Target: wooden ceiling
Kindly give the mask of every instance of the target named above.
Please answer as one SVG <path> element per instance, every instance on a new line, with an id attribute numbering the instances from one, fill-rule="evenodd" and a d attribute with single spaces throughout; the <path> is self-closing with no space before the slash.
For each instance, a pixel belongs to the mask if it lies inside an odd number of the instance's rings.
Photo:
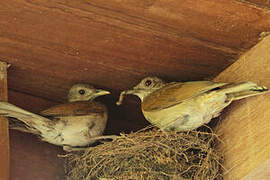
<path id="1" fill-rule="evenodd" d="M 134 130 L 147 124 L 142 115 L 136 98 L 132 97 L 127 98 L 127 102 L 117 109 L 114 104 L 121 90 L 133 86 L 142 78 L 149 75 L 156 75 L 170 81 L 174 80 L 183 81 L 192 80 L 211 79 L 237 59 L 240 55 L 258 42 L 262 35 L 270 31 L 270 5 L 268 0 L 135 0 L 49 0 L 0 0 L 0 59 L 11 64 L 8 74 L 9 98 L 11 102 L 34 112 L 66 100 L 67 90 L 75 83 L 89 83 L 105 89 L 112 90 L 113 95 L 99 98 L 110 107 L 110 118 L 107 133 L 117 132 L 127 130 Z M 15 149 L 25 147 L 25 142 L 21 141 L 20 134 L 11 135 L 11 163 L 12 179 L 39 179 L 39 173 L 31 177 L 31 168 L 37 167 L 31 162 L 39 159 L 34 155 L 41 152 L 37 141 L 33 146 L 33 155 L 25 159 L 26 153 L 20 153 Z M 58 151 L 48 146 L 41 147 L 45 149 L 40 155 L 50 157 L 42 159 L 45 168 L 58 160 L 52 158 Z M 48 172 L 45 179 L 54 179 L 56 168 Z M 20 157 L 26 160 L 20 163 Z M 41 175 L 43 166 L 39 166 Z M 31 142 L 32 137 L 28 136 Z M 48 154 L 47 149 L 51 149 Z"/>
<path id="2" fill-rule="evenodd" d="M 77 0 L 66 1 L 62 0 L 51 1 L 37 0 L 1 0 L 0 5 L 0 58 L 12 65 L 9 71 L 9 86 L 11 90 L 17 91 L 57 102 L 65 101 L 67 89 L 74 83 L 85 82 L 117 92 L 122 89 L 130 87 L 135 84 L 143 77 L 150 75 L 157 75 L 169 80 L 195 80 L 214 77 L 226 67 L 236 60 L 239 55 L 258 42 L 261 32 L 270 31 L 270 15 L 267 2 L 262 0 L 250 0 L 253 4 L 246 1 L 226 0 L 210 0 L 206 1 L 198 0 L 187 0 L 183 1 L 177 0 L 140 0 L 136 1 L 128 0 L 93 0 L 89 1 Z"/>

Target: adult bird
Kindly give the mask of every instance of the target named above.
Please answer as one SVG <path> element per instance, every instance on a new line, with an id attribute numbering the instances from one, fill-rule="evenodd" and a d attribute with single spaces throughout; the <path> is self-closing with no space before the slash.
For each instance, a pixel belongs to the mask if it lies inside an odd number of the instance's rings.
<path id="1" fill-rule="evenodd" d="M 223 83 L 208 81 L 175 82 L 165 83 L 162 79 L 155 77 L 146 77 L 136 86 L 130 90 L 123 91 L 120 95 L 119 100 L 116 104 L 120 105 L 122 103 L 124 95 L 129 94 L 137 95 L 141 100 L 142 103 L 141 108 L 146 119 L 152 124 L 164 130 L 172 130 L 183 131 L 192 130 L 201 126 L 209 122 L 213 118 L 217 117 L 225 107 L 229 105 L 232 101 L 269 92 L 267 88 L 258 85 L 252 82 L 232 83 Z"/>
<path id="2" fill-rule="evenodd" d="M 25 110 L 7 102 L 0 102 L 0 115 L 7 117 L 12 121 L 16 120 L 23 123 L 10 123 L 10 128 L 25 132 L 32 133 L 38 135 L 42 140 L 59 146 L 63 146 L 63 149 L 67 151 L 78 150 L 95 142 L 103 134 L 107 121 L 107 108 L 101 103 L 94 101 L 95 98 L 104 95 L 110 94 L 110 92 L 104 90 L 96 89 L 92 86 L 87 84 L 77 84 L 72 86 L 68 94 L 68 103 L 57 105 L 43 111 L 38 114 L 35 114 Z"/>

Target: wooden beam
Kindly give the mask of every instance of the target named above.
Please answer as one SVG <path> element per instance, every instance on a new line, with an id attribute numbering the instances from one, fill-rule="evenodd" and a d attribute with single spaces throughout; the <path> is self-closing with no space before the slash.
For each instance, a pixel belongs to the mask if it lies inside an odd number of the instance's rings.
<path id="1" fill-rule="evenodd" d="M 140 0 L 136 1 L 132 0 L 68 0 L 47 1 L 41 0 L 0 0 L 0 57 L 14 66 L 9 72 L 9 87 L 19 91 L 52 100 L 66 100 L 66 92 L 71 85 L 76 82 L 87 82 L 102 87 L 119 91 L 130 87 L 137 83 L 140 79 L 148 75 L 155 75 L 166 79 L 182 81 L 189 80 L 198 80 L 209 76 L 214 77 L 238 58 L 239 54 L 249 49 L 258 42 L 259 33 L 270 30 L 270 15 L 269 10 L 252 6 L 235 0 Z"/>
<path id="2" fill-rule="evenodd" d="M 269 141 L 270 137 L 270 123 L 269 119 L 270 115 L 270 94 L 266 94 L 264 95 L 258 96 L 245 99 L 234 102 L 221 117 L 221 123 L 217 129 L 217 133 L 220 134 L 224 142 L 221 147 L 225 152 L 225 161 L 224 165 L 228 172 L 225 172 L 225 179 L 231 180 L 232 179 L 240 179 L 244 177 L 251 177 L 262 180 L 263 178 L 258 177 L 270 177 L 265 175 L 270 172 L 267 172 L 266 166 L 269 166 L 270 152 L 270 145 Z M 215 78 L 215 81 L 230 82 L 252 81 L 270 88 L 270 36 L 267 36 L 253 48 L 247 52 L 238 60 Z M 254 177 L 258 171 L 258 167 L 260 171 L 260 176 Z"/>
<path id="3" fill-rule="evenodd" d="M 7 118 L 3 117 L 0 117 L 0 179 L 3 180 L 8 180 L 9 178 L 9 168 L 10 164 L 9 149 L 9 124 Z M 7 67 L 8 67 L 7 63 L 3 62 L 0 61 L 0 101 L 6 101 L 8 100 L 7 79 Z"/>

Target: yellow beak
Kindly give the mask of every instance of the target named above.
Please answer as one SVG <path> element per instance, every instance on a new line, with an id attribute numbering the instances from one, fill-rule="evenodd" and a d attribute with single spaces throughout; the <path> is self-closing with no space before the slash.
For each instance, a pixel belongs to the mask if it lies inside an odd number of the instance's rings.
<path id="1" fill-rule="evenodd" d="M 93 98 L 94 98 L 105 95 L 110 94 L 111 94 L 111 92 L 104 90 L 100 89 L 96 89 L 96 91 Z"/>

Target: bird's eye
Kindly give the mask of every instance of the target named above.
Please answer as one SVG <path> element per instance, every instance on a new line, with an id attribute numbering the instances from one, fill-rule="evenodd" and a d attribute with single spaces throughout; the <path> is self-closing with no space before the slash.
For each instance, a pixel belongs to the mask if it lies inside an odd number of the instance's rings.
<path id="1" fill-rule="evenodd" d="M 85 90 L 81 89 L 80 91 L 79 89 L 79 94 L 84 95 L 85 94 Z"/>
<path id="2" fill-rule="evenodd" d="M 152 81 L 151 80 L 147 80 L 146 82 L 145 80 L 145 86 L 147 86 L 147 87 L 151 85 L 152 83 Z"/>

